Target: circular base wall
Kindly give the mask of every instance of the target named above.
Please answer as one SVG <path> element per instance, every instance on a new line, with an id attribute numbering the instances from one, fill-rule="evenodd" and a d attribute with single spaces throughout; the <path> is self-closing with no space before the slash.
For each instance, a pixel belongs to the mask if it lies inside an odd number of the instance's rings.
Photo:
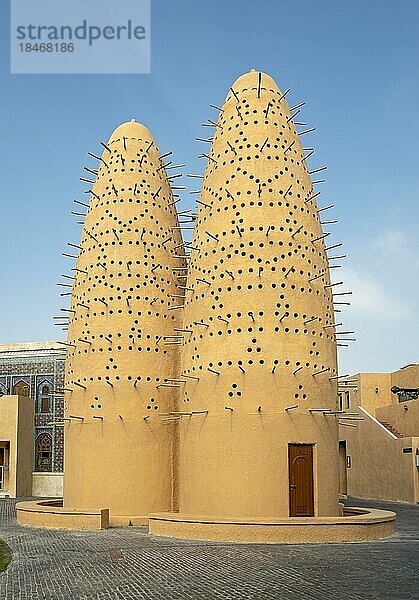
<path id="1" fill-rule="evenodd" d="M 344 516 L 338 517 L 294 517 L 283 519 L 264 519 L 238 518 L 240 519 L 194 516 L 188 516 L 176 513 L 167 513 L 150 515 L 149 522 L 149 533 L 153 535 L 190 539 L 214 541 L 250 543 L 298 543 L 350 542 L 363 541 L 386 538 L 394 534 L 396 514 L 394 512 L 371 509 L 364 509 L 351 507 L 344 510 Z"/>
<path id="2" fill-rule="evenodd" d="M 16 504 L 17 520 L 18 524 L 38 527 L 77 530 L 95 530 L 106 529 L 111 526 L 148 526 L 148 515 L 111 515 L 108 508 L 89 510 L 78 509 L 63 507 L 63 499 L 49 500 L 20 502 Z"/>
<path id="3" fill-rule="evenodd" d="M 28 526 L 57 529 L 80 530 L 96 530 L 107 529 L 109 526 L 109 510 L 105 508 L 96 510 L 75 510 L 63 508 L 62 498 L 52 500 L 20 502 L 16 504 L 16 515 L 18 524 Z"/>

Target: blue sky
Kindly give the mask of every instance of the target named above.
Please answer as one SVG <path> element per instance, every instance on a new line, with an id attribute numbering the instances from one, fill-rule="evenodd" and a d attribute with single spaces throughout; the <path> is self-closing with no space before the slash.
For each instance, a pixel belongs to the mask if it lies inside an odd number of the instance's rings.
<path id="1" fill-rule="evenodd" d="M 9 4 L 3 0 L 0 9 L 0 130 L 1 134 L 0 157 L 2 166 L 0 255 L 1 275 L 0 312 L 0 343 L 54 339 L 61 333 L 51 323 L 61 303 L 56 282 L 70 267 L 61 253 L 67 241 L 77 241 L 81 231 L 70 214 L 73 198 L 80 198 L 85 188 L 79 181 L 83 165 L 89 164 L 87 151 L 99 152 L 99 140 L 106 140 L 118 123 L 135 118 L 150 128 L 162 152 L 174 149 L 176 162 L 188 164 L 184 172 L 201 173 L 204 165 L 197 157 L 201 147 L 193 139 L 203 133 L 200 126 L 211 114 L 209 103 L 220 104 L 235 77 L 252 68 L 268 72 L 289 95 L 291 104 L 306 101 L 301 117 L 317 129 L 309 141 L 317 150 L 309 166 L 329 165 L 322 198 L 335 204 L 333 239 L 344 244 L 347 259 L 342 270 L 347 287 L 354 290 L 353 305 L 343 314 L 344 328 L 355 329 L 358 342 L 340 352 L 341 372 L 393 370 L 419 358 L 418 302 L 419 292 L 418 223 L 419 123 L 416 117 L 419 93 L 419 4 L 411 0 L 378 0 L 339 2 L 332 0 L 268 1 L 221 0 L 152 0 L 152 62 L 151 75 L 9 75 Z M 186 189 L 182 208 L 192 207 L 191 197 Z"/>

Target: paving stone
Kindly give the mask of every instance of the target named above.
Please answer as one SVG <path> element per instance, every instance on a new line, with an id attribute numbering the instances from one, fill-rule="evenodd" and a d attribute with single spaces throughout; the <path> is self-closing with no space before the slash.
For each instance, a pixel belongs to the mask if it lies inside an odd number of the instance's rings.
<path id="1" fill-rule="evenodd" d="M 0 600 L 213 600 L 272 600 L 360 600 L 410 600 L 417 597 L 418 584 L 417 575 L 419 555 L 419 507 L 348 499 L 348 504 L 389 509 L 398 513 L 397 534 L 388 540 L 342 544 L 296 545 L 232 544 L 149 537 L 146 528 L 125 527 L 98 532 L 69 532 L 17 526 L 15 518 L 15 500 L 0 500 L 0 537 L 6 540 L 13 551 L 13 559 L 6 573 L 0 577 Z"/>

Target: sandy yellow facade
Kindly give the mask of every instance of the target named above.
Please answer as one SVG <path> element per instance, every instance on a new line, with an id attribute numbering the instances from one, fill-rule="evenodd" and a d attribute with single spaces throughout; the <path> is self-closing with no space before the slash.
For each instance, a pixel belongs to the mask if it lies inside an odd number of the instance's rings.
<path id="1" fill-rule="evenodd" d="M 109 508 L 112 523 L 143 523 L 150 511 L 176 509 L 175 479 L 177 442 L 172 423 L 165 423 L 159 415 L 176 409 L 178 390 L 169 380 L 176 378 L 179 370 L 179 350 L 172 337 L 174 328 L 181 326 L 178 282 L 172 269 L 182 263 L 174 256 L 182 253 L 182 242 L 173 195 L 161 155 L 151 134 L 144 126 L 132 121 L 118 127 L 109 140 L 98 163 L 98 172 L 92 187 L 75 269 L 69 323 L 65 389 L 66 409 L 65 444 L 64 509 L 94 509 Z"/>
<path id="2" fill-rule="evenodd" d="M 34 422 L 33 415 L 34 411 L 33 400 L 28 397 L 13 395 L 2 395 L 0 401 L 0 494 L 5 494 L 10 497 L 28 496 L 32 495 L 32 474 L 34 453 L 33 448 Z"/>
<path id="3" fill-rule="evenodd" d="M 340 427 L 341 477 L 341 489 L 342 493 L 365 498 L 372 498 L 380 500 L 399 501 L 416 504 L 419 500 L 419 400 L 407 394 L 399 395 L 391 391 L 395 387 L 410 390 L 419 390 L 419 364 L 410 364 L 396 371 L 388 373 L 360 373 L 352 376 L 341 384 L 340 392 L 349 402 L 350 411 L 356 416 L 354 420 L 348 420 Z"/>
<path id="4" fill-rule="evenodd" d="M 397 394 L 392 393 L 391 388 L 395 386 L 401 388 L 415 389 L 419 387 L 419 364 L 413 363 L 392 372 L 372 373 L 365 372 L 352 375 L 347 378 L 342 380 L 339 386 L 339 393 L 346 397 L 343 403 L 347 409 L 354 410 L 360 405 L 367 410 L 373 415 L 376 416 L 377 409 L 393 406 L 402 406 L 399 401 Z M 409 402 L 408 406 L 412 406 Z"/>
<path id="5" fill-rule="evenodd" d="M 336 414 L 323 414 L 337 409 L 337 373 L 334 307 L 327 252 L 327 235 L 323 231 L 317 198 L 305 158 L 306 154 L 285 97 L 270 76 L 252 70 L 233 84 L 220 111 L 208 157 L 192 244 L 185 305 L 185 331 L 182 352 L 182 376 L 185 380 L 181 405 L 193 415 L 182 418 L 180 426 L 180 511 L 185 514 L 284 517 L 290 514 L 289 444 L 312 444 L 314 467 L 314 515 L 338 515 L 338 420 Z"/>

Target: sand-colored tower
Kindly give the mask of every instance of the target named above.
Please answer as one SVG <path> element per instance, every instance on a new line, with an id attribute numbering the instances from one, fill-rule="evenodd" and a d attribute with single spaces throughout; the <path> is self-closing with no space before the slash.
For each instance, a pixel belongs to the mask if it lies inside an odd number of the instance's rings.
<path id="1" fill-rule="evenodd" d="M 185 305 L 185 337 L 182 349 L 182 375 L 185 381 L 181 404 L 192 416 L 182 418 L 180 428 L 180 510 L 182 514 L 261 517 L 338 515 L 338 438 L 336 373 L 337 367 L 333 298 L 325 238 L 304 151 L 285 97 L 269 75 L 252 71 L 239 78 L 232 87 L 219 113 L 206 169 L 192 244 Z"/>
<path id="2" fill-rule="evenodd" d="M 182 242 L 173 195 L 162 157 L 150 132 L 134 120 L 122 125 L 115 130 L 100 157 L 98 172 L 92 187 L 75 269 L 71 305 L 69 313 L 68 350 L 66 365 L 66 396 L 64 507 L 74 509 L 110 508 L 111 523 L 142 523 L 150 511 L 176 509 L 176 494 L 174 479 L 177 442 L 173 422 L 165 423 L 160 415 L 176 409 L 178 401 L 178 385 L 170 380 L 179 376 L 179 347 L 172 333 L 182 322 L 181 311 L 175 308 L 184 301 L 172 268 L 182 267 Z"/>
<path id="3" fill-rule="evenodd" d="M 64 501 L 19 502 L 16 506 L 18 523 L 32 526 L 77 529 L 100 529 L 112 524 L 149 524 L 150 534 L 187 538 L 255 542 L 349 541 L 384 538 L 393 534 L 395 513 L 350 507 L 341 515 L 338 502 L 338 443 L 337 370 L 334 310 L 335 283 L 331 285 L 327 252 L 337 244 L 327 246 L 320 219 L 327 207 L 318 208 L 306 156 L 294 123 L 297 107 L 290 110 L 284 96 L 269 75 L 253 71 L 239 78 L 230 90 L 215 126 L 211 146 L 196 217 L 188 215 L 187 224 L 196 219 L 188 266 L 170 181 L 178 175 L 167 176 L 166 166 L 149 131 L 134 121 L 118 126 L 98 159 L 98 170 L 87 168 L 95 177 L 92 186 L 80 244 L 69 244 L 78 251 L 69 309 L 63 309 L 68 318 L 68 355 L 66 359 Z"/>

